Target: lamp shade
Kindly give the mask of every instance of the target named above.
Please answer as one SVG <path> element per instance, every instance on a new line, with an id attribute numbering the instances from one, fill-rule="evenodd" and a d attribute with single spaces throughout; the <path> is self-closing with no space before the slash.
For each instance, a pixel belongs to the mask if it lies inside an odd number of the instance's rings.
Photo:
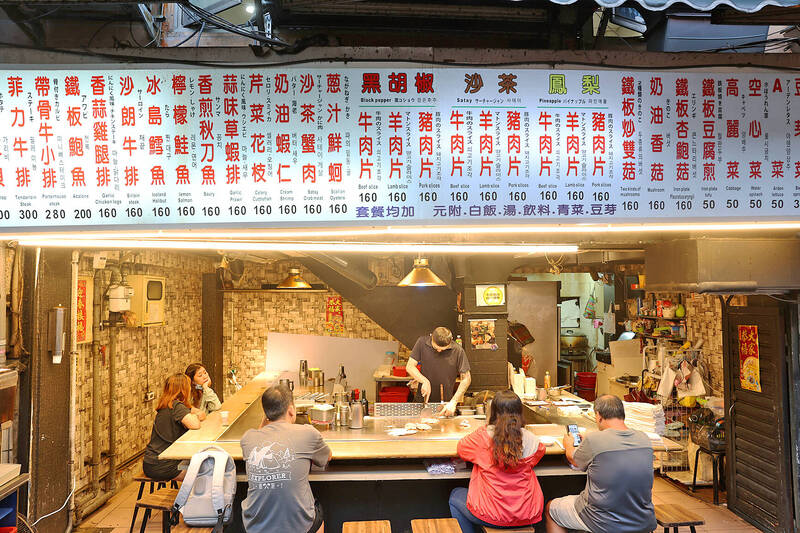
<path id="1" fill-rule="evenodd" d="M 410 273 L 397 284 L 401 287 L 412 286 L 416 287 L 439 286 L 444 286 L 447 284 L 429 269 L 427 258 L 419 258 L 414 260 L 414 266 Z"/>
<path id="2" fill-rule="evenodd" d="M 309 289 L 313 287 L 300 277 L 300 270 L 296 268 L 289 269 L 289 274 L 285 280 L 278 284 L 276 288 L 281 289 Z"/>

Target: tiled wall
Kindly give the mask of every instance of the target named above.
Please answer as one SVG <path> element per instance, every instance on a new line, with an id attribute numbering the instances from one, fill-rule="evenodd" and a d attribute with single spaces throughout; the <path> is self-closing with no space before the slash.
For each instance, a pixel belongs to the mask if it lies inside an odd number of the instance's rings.
<path id="1" fill-rule="evenodd" d="M 109 448 L 109 398 L 113 395 L 117 420 L 116 445 L 117 462 L 122 463 L 144 448 L 149 439 L 154 417 L 155 401 L 144 402 L 144 393 L 149 390 L 155 392 L 157 400 L 161 392 L 165 378 L 172 373 L 183 371 L 188 364 L 201 359 L 201 282 L 203 273 L 214 272 L 213 259 L 195 255 L 159 252 L 144 252 L 132 258 L 135 262 L 129 273 L 165 276 L 166 325 L 148 328 L 132 328 L 122 327 L 108 328 L 100 334 L 101 345 L 108 349 L 110 334 L 117 338 L 116 389 L 109 392 L 108 371 L 108 352 L 100 355 L 101 394 L 103 407 L 100 416 L 100 446 L 105 453 Z M 78 489 L 90 482 L 90 470 L 85 463 L 91 459 L 92 403 L 92 351 L 90 343 L 79 345 L 77 372 L 77 415 L 74 471 Z M 81 274 L 92 275 L 90 256 L 86 255 L 80 265 Z M 103 459 L 102 473 L 108 470 L 108 459 Z"/>
<path id="2" fill-rule="evenodd" d="M 162 327 L 142 328 L 115 327 L 102 330 L 99 339 L 106 352 L 100 354 L 100 365 L 102 408 L 100 415 L 100 447 L 103 452 L 109 451 L 109 397 L 113 394 L 117 419 L 116 446 L 117 461 L 121 464 L 145 448 L 149 439 L 154 417 L 155 402 L 144 402 L 144 393 L 149 390 L 159 396 L 165 379 L 170 374 L 183 371 L 188 364 L 202 359 L 201 330 L 202 274 L 214 272 L 215 260 L 199 255 L 158 252 L 143 252 L 127 259 L 135 261 L 128 273 L 166 276 L 166 325 Z M 326 297 L 337 295 L 332 291 L 311 294 L 225 293 L 225 369 L 236 366 L 242 385 L 262 370 L 268 331 L 324 335 Z M 90 483 L 90 469 L 87 465 L 91 458 L 92 408 L 92 350 L 91 343 L 79 345 L 77 367 L 77 411 L 74 465 L 76 485 L 79 489 Z M 247 262 L 239 287 L 260 288 L 262 282 L 276 283 L 284 279 L 289 267 L 298 265 L 291 261 L 275 261 L 265 264 Z M 345 336 L 387 340 L 394 340 L 391 335 L 345 300 L 343 304 Z M 404 274 L 390 259 L 370 262 L 381 284 L 395 284 Z M 117 339 L 117 385 L 113 392 L 109 391 L 108 345 L 111 334 Z M 81 258 L 80 275 L 93 275 L 89 252 Z M 320 283 L 312 273 L 303 270 L 303 276 L 311 283 Z M 227 395 L 232 392 L 231 383 L 214 384 L 214 388 L 225 387 Z M 108 459 L 102 458 L 101 472 L 108 471 Z"/>
<path id="3" fill-rule="evenodd" d="M 711 385 L 714 390 L 714 395 L 722 398 L 724 391 L 724 375 L 722 337 L 722 309 L 719 295 L 691 294 L 686 298 L 687 320 L 687 328 L 688 338 L 695 342 L 700 339 L 704 339 L 703 353 L 706 359 L 710 377 Z M 747 306 L 747 296 L 736 296 L 731 299 L 731 306 Z"/>
<path id="4" fill-rule="evenodd" d="M 323 293 L 317 293 L 227 292 L 224 298 L 223 352 L 225 357 L 224 366 L 226 377 L 231 368 L 236 368 L 239 382 L 242 386 L 264 370 L 268 332 L 274 332 L 315 335 L 327 335 L 324 329 L 327 297 L 337 295 L 335 291 L 329 290 Z M 397 340 L 352 304 L 343 300 L 344 337 L 383 340 Z M 278 261 L 270 264 L 256 264 L 248 263 L 239 288 L 257 288 L 263 283 L 278 283 L 284 279 L 289 268 L 298 264 L 291 261 Z M 369 266 L 379 278 L 379 283 L 389 285 L 397 282 L 403 275 L 392 259 L 381 261 L 371 261 Z M 301 269 L 303 278 L 310 283 L 321 283 L 314 275 L 305 269 Z M 226 381 L 225 392 L 227 398 L 234 390 L 232 383 Z M 401 345 L 401 356 L 409 351 Z"/>

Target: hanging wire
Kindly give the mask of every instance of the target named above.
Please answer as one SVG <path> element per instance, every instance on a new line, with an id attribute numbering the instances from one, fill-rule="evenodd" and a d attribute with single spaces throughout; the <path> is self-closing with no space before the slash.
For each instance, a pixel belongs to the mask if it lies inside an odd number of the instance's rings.
<path id="1" fill-rule="evenodd" d="M 17 24 L 22 23 L 26 23 L 34 21 L 51 15 L 62 8 L 59 6 L 44 13 L 16 22 Z"/>
<path id="2" fill-rule="evenodd" d="M 200 41 L 202 37 L 203 31 L 205 28 L 206 23 L 204 20 L 201 25 L 197 40 L 195 43 L 195 48 L 199 47 Z"/>
<path id="3" fill-rule="evenodd" d="M 129 33 L 134 43 L 140 48 L 147 48 L 158 40 L 160 39 L 162 31 L 160 24 L 157 33 L 152 40 L 143 46 L 136 39 L 132 30 L 132 26 L 133 22 L 131 20 L 129 23 Z"/>
<path id="4" fill-rule="evenodd" d="M 56 510 L 41 517 L 36 520 L 32 525 L 34 527 L 42 520 L 59 512 L 63 510 L 66 506 L 75 491 L 74 488 L 69 494 L 61 507 Z"/>
<path id="5" fill-rule="evenodd" d="M 86 48 L 91 48 L 91 45 L 93 41 L 101 31 L 111 24 L 116 21 L 111 20 L 113 21 L 108 21 L 99 26 L 97 30 L 93 33 L 88 42 L 86 46 Z"/>
<path id="6" fill-rule="evenodd" d="M 200 38 L 205 27 L 205 21 L 203 21 L 200 27 L 193 32 L 187 37 L 180 42 L 176 44 L 169 47 L 170 48 L 175 48 L 181 46 L 193 38 L 199 33 L 200 35 L 197 40 L 196 46 L 199 44 Z"/>
<path id="7" fill-rule="evenodd" d="M 559 256 L 559 258 L 554 260 L 552 259 L 545 253 L 545 257 L 550 267 L 549 272 L 554 275 L 559 275 L 562 271 L 565 260 L 563 255 Z"/>
<path id="8" fill-rule="evenodd" d="M 275 38 L 267 37 L 264 33 L 257 30 L 253 31 L 248 30 L 233 24 L 223 18 L 200 7 L 190 3 L 178 4 L 185 12 L 194 18 L 196 22 L 206 21 L 211 25 L 230 32 L 239 35 L 258 41 L 266 45 L 270 45 L 284 47 L 289 47 L 290 44 Z"/>

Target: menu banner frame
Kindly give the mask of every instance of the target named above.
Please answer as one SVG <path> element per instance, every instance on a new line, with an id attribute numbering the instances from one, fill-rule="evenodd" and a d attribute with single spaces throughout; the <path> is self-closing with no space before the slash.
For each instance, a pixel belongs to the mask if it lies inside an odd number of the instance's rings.
<path id="1" fill-rule="evenodd" d="M 356 63 L 320 63 L 287 66 L 196 68 L 64 66 L 58 69 L 0 68 L 0 231 L 299 227 L 328 226 L 669 223 L 799 220 L 800 210 L 800 146 L 800 74 L 765 69 L 698 71 L 621 71 L 597 69 L 461 66 Z"/>

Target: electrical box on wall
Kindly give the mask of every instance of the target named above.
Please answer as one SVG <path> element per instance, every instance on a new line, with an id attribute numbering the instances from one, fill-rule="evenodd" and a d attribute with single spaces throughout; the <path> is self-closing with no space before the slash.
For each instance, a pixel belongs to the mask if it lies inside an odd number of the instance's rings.
<path id="1" fill-rule="evenodd" d="M 107 293 L 109 301 L 109 311 L 119 313 L 130 310 L 131 308 L 131 299 L 134 293 L 133 289 L 131 287 L 124 285 L 113 285 L 108 288 Z"/>
<path id="2" fill-rule="evenodd" d="M 50 309 L 48 316 L 48 351 L 52 358 L 53 364 L 59 364 L 61 363 L 66 343 L 66 331 L 65 326 L 66 308 L 59 306 Z"/>
<path id="3" fill-rule="evenodd" d="M 128 275 L 126 279 L 129 286 L 133 289 L 130 310 L 135 316 L 135 327 L 147 327 L 164 325 L 165 321 L 165 277 L 142 275 Z"/>

